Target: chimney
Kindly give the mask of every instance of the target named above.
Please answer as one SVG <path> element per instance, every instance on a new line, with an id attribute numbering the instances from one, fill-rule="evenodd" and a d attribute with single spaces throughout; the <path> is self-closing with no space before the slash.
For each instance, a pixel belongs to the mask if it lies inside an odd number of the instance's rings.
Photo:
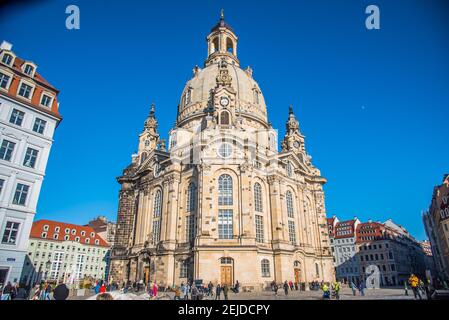
<path id="1" fill-rule="evenodd" d="M 10 43 L 6 41 L 2 41 L 1 45 L 0 46 L 0 50 L 6 50 L 10 51 L 12 48 L 12 44 L 10 44 Z"/>

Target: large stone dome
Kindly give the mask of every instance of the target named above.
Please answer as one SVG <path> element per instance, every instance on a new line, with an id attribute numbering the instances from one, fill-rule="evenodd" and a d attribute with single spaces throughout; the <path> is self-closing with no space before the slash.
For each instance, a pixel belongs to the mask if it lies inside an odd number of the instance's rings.
<path id="1" fill-rule="evenodd" d="M 178 120 L 179 125 L 187 121 L 204 115 L 206 107 L 209 107 L 213 98 L 213 92 L 217 85 L 217 77 L 219 73 L 219 62 L 209 64 L 205 69 L 194 68 L 194 77 L 187 82 L 182 94 L 179 105 Z M 265 100 L 257 82 L 252 77 L 252 71 L 250 68 L 243 70 L 235 64 L 229 63 L 227 66 L 231 80 L 231 87 L 236 93 L 236 112 L 243 117 L 247 117 L 254 118 L 265 123 L 267 122 L 267 116 Z"/>

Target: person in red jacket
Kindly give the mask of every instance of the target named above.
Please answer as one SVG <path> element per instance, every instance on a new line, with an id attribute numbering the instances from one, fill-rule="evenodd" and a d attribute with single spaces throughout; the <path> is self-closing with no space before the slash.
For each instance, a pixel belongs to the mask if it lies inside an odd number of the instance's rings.
<path id="1" fill-rule="evenodd" d="M 101 293 L 105 293 L 106 291 L 106 287 L 105 283 L 102 283 L 102 284 L 99 291 Z"/>

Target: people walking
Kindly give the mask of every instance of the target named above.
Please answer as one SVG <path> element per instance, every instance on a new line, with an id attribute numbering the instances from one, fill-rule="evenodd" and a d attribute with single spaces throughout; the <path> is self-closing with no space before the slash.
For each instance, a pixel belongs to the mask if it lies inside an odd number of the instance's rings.
<path id="1" fill-rule="evenodd" d="M 365 282 L 362 280 L 359 286 L 360 295 L 363 296 L 365 296 L 365 291 L 364 291 L 366 287 Z"/>
<path id="2" fill-rule="evenodd" d="M 293 291 L 293 282 L 290 280 L 288 284 L 289 284 L 290 290 Z"/>
<path id="3" fill-rule="evenodd" d="M 337 280 L 334 284 L 334 289 L 335 297 L 338 301 L 340 298 L 340 297 L 339 293 L 341 288 L 339 280 L 338 282 Z"/>
<path id="4" fill-rule="evenodd" d="M 11 282 L 8 282 L 3 288 L 1 296 L 1 300 L 11 300 L 12 286 Z"/>
<path id="5" fill-rule="evenodd" d="M 288 295 L 289 286 L 286 280 L 283 285 L 283 287 L 285 295 Z"/>
<path id="6" fill-rule="evenodd" d="M 416 275 L 412 274 L 411 275 L 408 280 L 409 283 L 414 294 L 414 298 L 417 299 L 418 296 L 419 300 L 422 300 L 422 298 L 421 294 L 419 290 L 419 279 Z"/>
<path id="7" fill-rule="evenodd" d="M 210 281 L 207 288 L 208 288 L 208 295 L 209 297 L 213 297 L 213 289 L 214 287 L 211 281 Z"/>
<path id="8" fill-rule="evenodd" d="M 223 287 L 224 300 L 228 300 L 228 293 L 229 289 L 227 284 L 226 283 Z"/>
<path id="9" fill-rule="evenodd" d="M 352 283 L 351 281 L 350 286 L 354 297 L 355 295 L 356 297 L 356 286 L 353 281 Z"/>
<path id="10" fill-rule="evenodd" d="M 215 301 L 216 300 L 220 300 L 222 288 L 221 288 L 220 284 L 217 284 L 216 291 Z"/>
<path id="11" fill-rule="evenodd" d="M 272 288 L 275 294 L 276 297 L 278 293 L 278 286 L 275 281 L 273 281 L 272 286 Z"/>
<path id="12" fill-rule="evenodd" d="M 321 288 L 322 288 L 323 294 L 323 299 L 330 299 L 330 291 L 328 286 L 326 285 L 328 284 L 323 284 Z"/>

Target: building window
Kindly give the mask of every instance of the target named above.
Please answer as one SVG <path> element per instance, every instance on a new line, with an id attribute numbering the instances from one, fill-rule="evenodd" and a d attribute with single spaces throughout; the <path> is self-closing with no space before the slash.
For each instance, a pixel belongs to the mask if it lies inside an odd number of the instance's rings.
<path id="1" fill-rule="evenodd" d="M 43 232 L 41 235 L 41 238 L 46 239 L 47 237 L 47 232 Z"/>
<path id="2" fill-rule="evenodd" d="M 44 231 L 48 231 L 49 230 L 49 226 L 48 225 L 44 225 L 43 228 Z"/>
<path id="3" fill-rule="evenodd" d="M 196 234 L 195 229 L 195 215 L 191 214 L 192 215 L 186 216 L 186 240 L 189 242 L 193 241 L 195 237 Z"/>
<path id="4" fill-rule="evenodd" d="M 315 269 L 316 273 L 316 276 L 319 277 L 320 276 L 320 272 L 318 263 L 315 263 L 316 271 Z"/>
<path id="5" fill-rule="evenodd" d="M 36 118 L 34 123 L 33 130 L 35 132 L 41 134 L 43 134 L 46 125 L 46 121 L 39 118 Z"/>
<path id="6" fill-rule="evenodd" d="M 38 154 L 38 150 L 28 147 L 26 153 L 24 160 L 23 165 L 27 167 L 34 168 L 35 166 Z"/>
<path id="7" fill-rule="evenodd" d="M 259 91 L 258 93 L 257 89 L 253 89 L 253 99 L 255 104 L 259 104 Z"/>
<path id="8" fill-rule="evenodd" d="M 13 142 L 7 140 L 3 140 L 2 144 L 0 148 L 0 159 L 8 161 L 10 161 L 16 144 Z"/>
<path id="9" fill-rule="evenodd" d="M 13 109 L 9 122 L 12 124 L 19 126 L 21 126 L 22 123 L 24 118 L 25 113 L 19 110 L 15 109 Z"/>
<path id="10" fill-rule="evenodd" d="M 9 54 L 4 53 L 6 54 L 3 55 L 2 62 L 3 63 L 10 66 L 12 62 L 13 58 L 13 56 Z"/>
<path id="11" fill-rule="evenodd" d="M 20 223 L 9 221 L 7 221 L 5 229 L 3 235 L 2 240 L 2 244 L 13 245 L 15 245 L 19 229 Z"/>
<path id="12" fill-rule="evenodd" d="M 161 211 L 162 195 L 161 190 L 157 190 L 155 196 L 154 200 L 153 213 L 153 243 L 155 244 L 159 242 L 160 241 L 161 215 Z"/>
<path id="13" fill-rule="evenodd" d="M 57 240 L 59 237 L 59 235 L 58 234 L 54 234 L 53 237 L 53 239 Z"/>
<path id="14" fill-rule="evenodd" d="M 90 244 L 90 239 L 88 238 L 86 238 L 85 241 L 86 244 Z"/>
<path id="15" fill-rule="evenodd" d="M 61 232 L 60 231 L 60 227 L 55 227 L 54 231 L 57 233 Z"/>
<path id="16" fill-rule="evenodd" d="M 170 149 L 174 148 L 177 144 L 177 133 L 175 132 L 171 135 L 170 140 Z"/>
<path id="17" fill-rule="evenodd" d="M 69 239 L 69 235 L 65 235 L 64 238 L 65 241 L 68 241 Z"/>
<path id="18" fill-rule="evenodd" d="M 1 195 L 3 188 L 5 180 L 1 179 L 0 180 L 0 195 Z"/>
<path id="19" fill-rule="evenodd" d="M 286 193 L 286 197 L 287 213 L 289 218 L 294 218 L 293 200 L 292 192 L 291 191 L 287 191 Z"/>
<path id="20" fill-rule="evenodd" d="M 83 236 L 84 237 L 86 233 L 84 232 L 86 231 L 81 231 L 81 236 Z"/>
<path id="21" fill-rule="evenodd" d="M 225 158 L 229 158 L 232 154 L 232 147 L 231 145 L 227 143 L 224 143 L 220 145 L 218 152 L 220 157 Z"/>
<path id="22" fill-rule="evenodd" d="M 255 183 L 254 188 L 254 197 L 255 211 L 258 212 L 263 212 L 262 195 L 262 189 L 260 184 L 259 183 Z"/>
<path id="23" fill-rule="evenodd" d="M 185 260 L 181 262 L 180 269 L 180 278 L 187 278 L 188 276 L 188 267 L 189 265 L 188 260 Z"/>
<path id="24" fill-rule="evenodd" d="M 231 176 L 227 175 L 228 174 L 224 174 L 219 177 L 218 182 L 218 205 L 232 205 L 233 203 L 233 185 Z"/>
<path id="25" fill-rule="evenodd" d="M 27 99 L 30 99 L 32 90 L 32 88 L 31 86 L 24 83 L 22 83 L 19 90 L 18 94 L 23 97 Z"/>
<path id="26" fill-rule="evenodd" d="M 227 111 L 222 111 L 220 114 L 220 124 L 223 125 L 229 125 L 230 123 L 230 119 L 229 112 Z"/>
<path id="27" fill-rule="evenodd" d="M 33 71 L 34 71 L 34 67 L 32 65 L 28 64 L 27 64 L 24 69 L 24 73 L 28 75 L 32 75 Z"/>
<path id="28" fill-rule="evenodd" d="M 97 238 L 95 241 L 96 246 L 97 245 L 99 245 L 99 240 Z"/>
<path id="29" fill-rule="evenodd" d="M 256 236 L 256 242 L 263 243 L 264 241 L 264 234 L 263 221 L 263 217 L 259 215 L 256 215 L 255 218 Z"/>
<path id="30" fill-rule="evenodd" d="M 196 187 L 194 183 L 192 182 L 188 185 L 187 198 L 187 207 L 186 205 L 187 212 L 191 212 L 195 210 L 196 204 Z"/>
<path id="31" fill-rule="evenodd" d="M 223 257 L 221 258 L 220 259 L 220 263 L 223 264 L 233 264 L 233 259 L 229 257 Z"/>
<path id="32" fill-rule="evenodd" d="M 10 78 L 11 77 L 0 72 L 0 88 L 7 89 Z"/>
<path id="33" fill-rule="evenodd" d="M 20 205 L 24 206 L 26 202 L 28 193 L 29 191 L 29 186 L 22 184 L 18 183 L 16 187 L 16 189 L 13 200 L 13 204 Z"/>
<path id="34" fill-rule="evenodd" d="M 294 221 L 290 221 L 292 220 L 288 221 L 289 240 L 292 244 L 296 244 L 296 236 L 295 225 Z"/>
<path id="35" fill-rule="evenodd" d="M 218 229 L 219 239 L 232 239 L 233 237 L 233 211 L 230 209 L 219 209 L 218 218 Z"/>
<path id="36" fill-rule="evenodd" d="M 262 277 L 270 277 L 270 267 L 269 260 L 267 259 L 262 259 L 261 262 L 261 271 Z"/>
<path id="37" fill-rule="evenodd" d="M 293 171 L 292 166 L 290 161 L 288 161 L 286 166 L 286 170 L 288 177 L 292 177 L 293 173 Z"/>
<path id="38" fill-rule="evenodd" d="M 49 96 L 45 94 L 42 94 L 41 101 L 41 105 L 45 106 L 46 107 L 50 107 L 50 105 L 52 101 L 52 97 Z"/>

